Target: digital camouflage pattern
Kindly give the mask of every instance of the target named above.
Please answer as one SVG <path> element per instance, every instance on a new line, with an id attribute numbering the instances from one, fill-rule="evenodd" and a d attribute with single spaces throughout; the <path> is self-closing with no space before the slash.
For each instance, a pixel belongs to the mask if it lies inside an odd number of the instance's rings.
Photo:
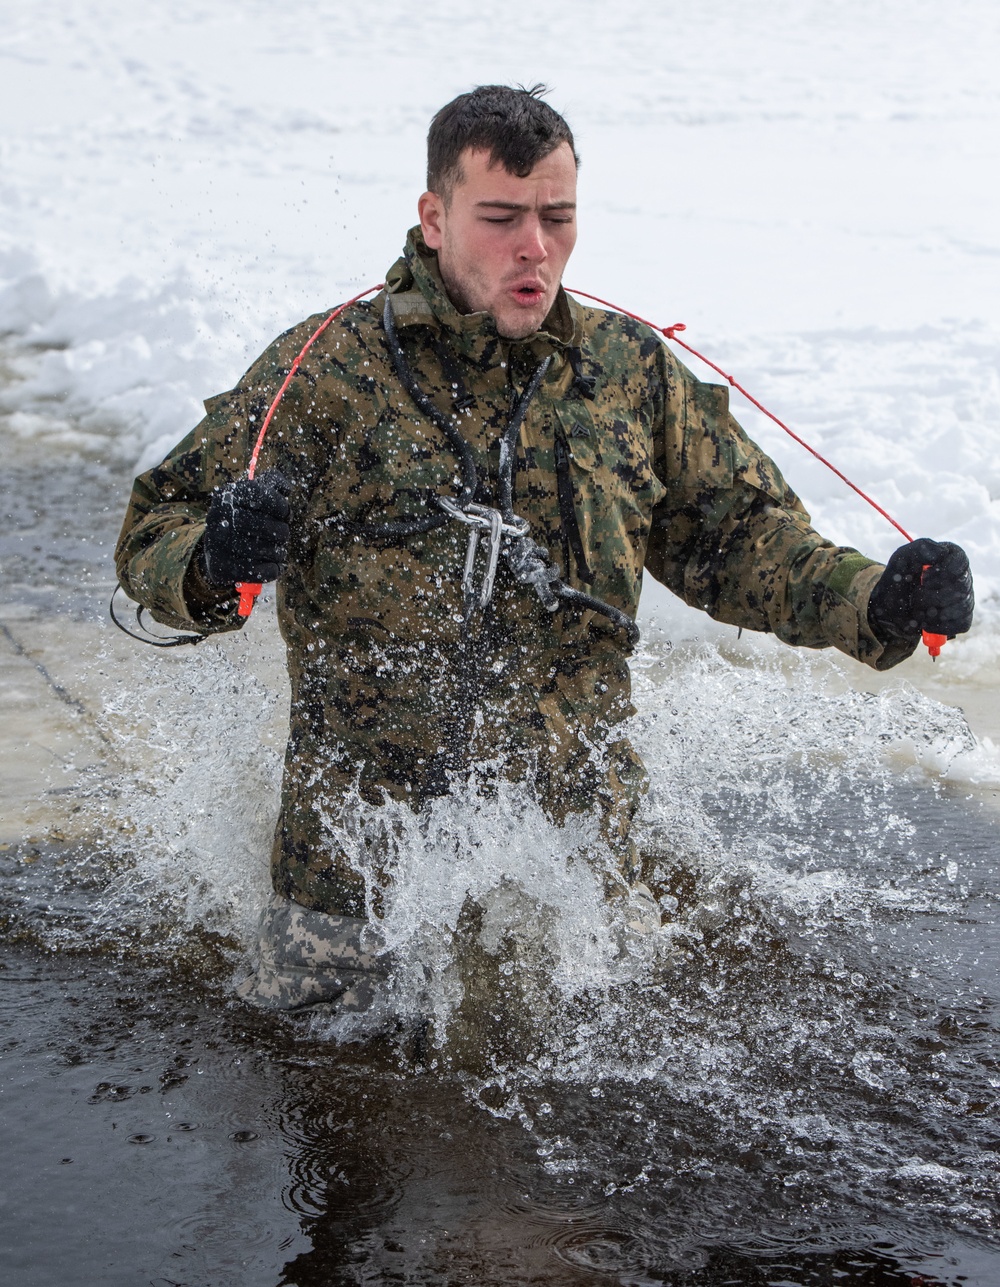
<path id="1" fill-rule="evenodd" d="M 261 959 L 257 971 L 236 988 L 237 995 L 270 1009 L 293 1010 L 320 1003 L 335 1006 L 338 1013 L 361 1012 L 370 1008 L 388 971 L 388 963 L 375 946 L 367 944 L 372 932 L 371 923 L 363 919 L 312 911 L 275 893 L 265 906 L 260 917 L 259 934 Z"/>
<path id="2" fill-rule="evenodd" d="M 273 862 L 275 890 L 309 908 L 365 916 L 364 882 L 336 850 L 337 812 L 354 783 L 370 803 L 390 797 L 415 804 L 448 790 L 449 776 L 469 770 L 523 780 L 556 819 L 597 805 L 627 882 L 637 875 L 628 834 L 646 774 L 618 725 L 632 712 L 626 640 L 603 615 L 566 608 L 552 615 L 501 561 L 493 602 L 463 630 L 461 581 L 468 531 L 457 522 L 395 543 L 376 535 L 380 523 L 436 512 L 432 497 L 458 494 L 458 464 L 442 432 L 415 407 L 393 370 L 384 337 L 381 294 L 342 313 L 310 350 L 270 426 L 260 467 L 279 466 L 291 483 L 292 534 L 288 569 L 278 586 L 278 610 L 292 685 L 290 732 Z M 688 603 L 731 625 L 773 633 L 790 644 L 838 649 L 881 670 L 903 659 L 913 648 L 882 646 L 867 626 L 866 602 L 883 568 L 855 551 L 825 542 L 777 469 L 729 416 L 727 388 L 698 382 L 649 328 L 622 315 L 583 307 L 561 291 L 543 330 L 522 341 L 503 340 L 486 314 L 460 315 L 445 295 L 435 261 L 415 230 L 387 279 L 399 336 L 420 386 L 472 446 L 480 474 L 479 502 L 495 505 L 500 440 L 514 398 L 546 355 L 554 359 L 520 429 L 513 504 L 571 584 L 635 616 L 644 568 Z M 243 474 L 263 416 L 294 358 L 325 314 L 317 314 L 277 339 L 233 390 L 206 402 L 207 415 L 162 464 L 137 479 L 116 554 L 121 586 L 166 626 L 209 632 L 240 628 L 234 595 L 205 585 L 194 559 L 212 490 Z"/>
<path id="3" fill-rule="evenodd" d="M 291 1011 L 318 1004 L 328 1005 L 339 1013 L 357 1013 L 369 1010 L 390 973 L 390 963 L 369 920 L 311 910 L 275 893 L 262 910 L 258 932 L 260 959 L 257 970 L 236 988 L 236 994 L 265 1008 Z M 637 881 L 618 902 L 617 931 L 620 951 L 642 950 L 640 944 L 661 927 L 661 910 L 648 887 Z"/>

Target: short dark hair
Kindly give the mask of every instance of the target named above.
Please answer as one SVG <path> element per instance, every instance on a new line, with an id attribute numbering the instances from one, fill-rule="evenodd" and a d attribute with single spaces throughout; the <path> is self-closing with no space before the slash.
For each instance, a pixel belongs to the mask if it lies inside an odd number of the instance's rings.
<path id="1" fill-rule="evenodd" d="M 432 121 L 428 135 L 428 189 L 448 199 L 456 183 L 463 179 L 460 157 L 467 148 L 489 150 L 491 165 L 501 165 L 509 174 L 526 177 L 538 162 L 564 142 L 568 143 L 578 164 L 572 132 L 563 117 L 541 98 L 549 89 L 539 83 L 530 88 L 486 84 L 457 97 L 438 111 Z"/>

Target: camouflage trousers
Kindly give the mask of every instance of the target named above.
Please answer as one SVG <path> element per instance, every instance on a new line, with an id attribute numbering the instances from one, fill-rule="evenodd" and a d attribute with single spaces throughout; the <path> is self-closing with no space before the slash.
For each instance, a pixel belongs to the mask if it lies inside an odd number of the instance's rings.
<path id="1" fill-rule="evenodd" d="M 238 986 L 235 993 L 243 999 L 269 1009 L 292 1011 L 316 1004 L 330 1005 L 337 1013 L 358 1013 L 370 1009 L 388 975 L 388 960 L 371 948 L 378 935 L 368 920 L 311 910 L 276 894 L 271 897 L 261 913 L 259 929 L 260 963 L 256 971 Z M 616 902 L 618 947 L 623 951 L 660 930 L 661 911 L 647 886 L 636 882 Z"/>
<path id="2" fill-rule="evenodd" d="M 339 846 L 337 828 L 342 806 L 356 794 L 376 809 L 390 800 L 419 812 L 429 801 L 449 794 L 457 784 L 489 797 L 503 783 L 523 784 L 524 798 L 538 803 L 557 827 L 575 816 L 596 818 L 605 845 L 619 868 L 619 880 L 631 885 L 639 873 L 631 825 L 648 782 L 645 766 L 621 730 L 622 719 L 629 714 L 627 669 L 620 657 L 567 675 L 549 653 L 527 658 L 518 652 L 509 670 L 497 677 L 485 660 L 480 670 L 507 685 L 501 697 L 494 693 L 454 716 L 458 703 L 445 671 L 437 689 L 425 682 L 415 686 L 404 664 L 387 665 L 389 673 L 361 679 L 341 660 L 317 670 L 315 681 L 298 686 L 292 706 L 293 729 L 287 748 L 280 815 L 272 851 L 272 880 L 275 891 L 315 910 L 357 917 L 365 914 L 366 881 Z M 537 673 L 547 660 L 555 675 L 550 679 Z"/>
<path id="3" fill-rule="evenodd" d="M 276 894 L 271 897 L 261 913 L 259 928 L 260 963 L 256 971 L 236 988 L 237 996 L 267 1008 L 289 1011 L 320 1003 L 331 1005 L 338 1013 L 356 1013 L 370 1009 L 388 973 L 388 960 L 376 952 L 377 937 L 370 923 L 364 919 L 315 911 Z"/>

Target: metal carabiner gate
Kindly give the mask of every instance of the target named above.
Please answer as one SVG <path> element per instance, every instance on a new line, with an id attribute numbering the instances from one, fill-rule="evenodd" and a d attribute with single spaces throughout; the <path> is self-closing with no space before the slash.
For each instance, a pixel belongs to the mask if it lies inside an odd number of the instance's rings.
<path id="1" fill-rule="evenodd" d="M 469 536 L 461 584 L 467 607 L 485 608 L 492 599 L 503 537 L 519 538 L 528 534 L 529 526 L 528 521 L 517 517 L 506 521 L 499 509 L 472 502 L 463 507 L 446 497 L 438 497 L 438 503 L 449 516 L 470 527 Z M 478 593 L 475 587 L 475 564 L 482 533 L 488 533 L 488 550 L 487 565 Z"/>

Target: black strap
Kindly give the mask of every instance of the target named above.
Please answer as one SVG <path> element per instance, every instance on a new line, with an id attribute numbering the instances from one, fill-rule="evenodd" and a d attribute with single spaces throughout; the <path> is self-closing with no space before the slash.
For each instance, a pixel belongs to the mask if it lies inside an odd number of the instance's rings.
<path id="1" fill-rule="evenodd" d="M 568 357 L 574 377 L 570 389 L 578 396 L 585 399 L 593 400 L 595 396 L 596 377 L 584 375 L 582 367 L 582 353 L 579 347 L 575 346 L 568 349 Z"/>
<path id="2" fill-rule="evenodd" d="M 513 482 L 515 467 L 516 441 L 529 406 L 544 379 L 552 360 L 550 354 L 539 364 L 515 405 L 500 442 L 500 460 L 498 484 L 499 507 L 505 521 L 513 521 Z"/>
<path id="3" fill-rule="evenodd" d="M 572 551 L 578 577 L 589 585 L 594 581 L 594 575 L 588 567 L 576 510 L 574 491 L 569 466 L 569 450 L 561 427 L 557 426 L 554 439 L 554 451 L 557 481 L 557 491 L 563 535 L 567 549 Z M 566 565 L 569 571 L 567 556 Z"/>
<path id="4" fill-rule="evenodd" d="M 461 369 L 450 347 L 442 341 L 440 335 L 436 334 L 432 338 L 431 343 L 446 378 L 454 390 L 454 395 L 451 400 L 455 412 L 462 412 L 475 406 L 475 398 L 466 387 Z"/>
<path id="5" fill-rule="evenodd" d="M 478 477 L 473 453 L 471 448 L 448 417 L 444 415 L 418 385 L 401 346 L 395 324 L 391 300 L 391 296 L 387 293 L 383 315 L 383 320 L 390 356 L 397 376 L 416 405 L 445 435 L 459 460 L 462 476 L 462 489 L 455 502 L 463 507 L 474 499 L 478 483 Z M 439 515 L 432 515 L 433 526 L 439 526 Z M 429 530 L 420 526 L 416 531 Z"/>
<path id="6" fill-rule="evenodd" d="M 209 636 L 205 634 L 181 634 L 163 637 L 154 634 L 144 625 L 143 616 L 146 610 L 143 606 L 136 606 L 136 620 L 139 628 L 146 633 L 140 635 L 129 629 L 116 615 L 114 606 L 115 598 L 122 589 L 117 584 L 109 603 L 109 614 L 113 622 L 123 633 L 136 640 L 153 647 L 170 648 L 198 644 Z"/>

